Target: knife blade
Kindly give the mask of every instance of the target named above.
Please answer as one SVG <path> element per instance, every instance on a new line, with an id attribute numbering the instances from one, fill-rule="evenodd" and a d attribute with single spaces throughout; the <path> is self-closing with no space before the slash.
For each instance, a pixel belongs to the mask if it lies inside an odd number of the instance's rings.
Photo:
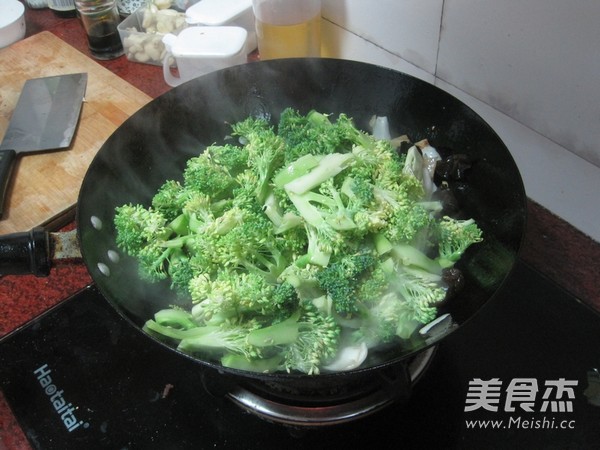
<path id="1" fill-rule="evenodd" d="M 87 73 L 75 73 L 27 80 L 22 90 L 8 127 L 0 146 L 0 217 L 4 212 L 4 206 L 9 184 L 18 154 L 32 152 L 63 149 L 69 147 L 78 124 L 83 100 L 87 84 Z"/>

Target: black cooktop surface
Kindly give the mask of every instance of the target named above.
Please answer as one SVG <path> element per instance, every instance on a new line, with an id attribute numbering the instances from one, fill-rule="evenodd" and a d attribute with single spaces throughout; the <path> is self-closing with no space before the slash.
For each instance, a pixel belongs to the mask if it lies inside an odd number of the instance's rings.
<path id="1" fill-rule="evenodd" d="M 429 368 L 415 385 L 409 401 L 392 405 L 374 414 L 346 424 L 299 430 L 268 422 L 242 410 L 228 398 L 212 396 L 203 388 L 200 364 L 178 356 L 150 340 L 120 317 L 91 285 L 38 318 L 0 340 L 0 386 L 32 446 L 41 449 L 101 448 L 114 449 L 205 449 L 338 448 L 376 445 L 380 448 L 475 449 L 533 448 L 556 449 L 593 449 L 600 445 L 600 316 L 520 261 L 500 293 L 471 321 L 439 344 Z"/>

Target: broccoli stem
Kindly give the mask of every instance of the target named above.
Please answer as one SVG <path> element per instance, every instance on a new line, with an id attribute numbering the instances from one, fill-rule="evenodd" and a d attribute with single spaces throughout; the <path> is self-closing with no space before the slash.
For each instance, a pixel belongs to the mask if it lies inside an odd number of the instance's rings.
<path id="1" fill-rule="evenodd" d="M 383 255 L 388 253 L 393 250 L 393 244 L 381 233 L 376 233 L 373 237 L 374 246 L 378 255 Z"/>
<path id="2" fill-rule="evenodd" d="M 302 218 L 294 213 L 288 212 L 283 213 L 279 204 L 278 199 L 274 192 L 272 191 L 268 194 L 263 206 L 263 210 L 266 216 L 270 219 L 273 224 L 274 232 L 276 234 L 280 234 L 302 224 Z"/>
<path id="3" fill-rule="evenodd" d="M 303 219 L 309 224 L 317 228 L 321 226 L 324 220 L 318 208 L 311 204 L 306 196 L 307 195 L 299 195 L 288 191 L 288 196 L 300 214 Z"/>
<path id="4" fill-rule="evenodd" d="M 441 274 L 442 268 L 438 262 L 430 258 L 422 252 L 413 246 L 406 244 L 394 244 L 392 251 L 392 255 L 397 261 L 406 266 L 414 266 L 419 267 L 433 274 Z"/>
<path id="5" fill-rule="evenodd" d="M 308 154 L 303 156 L 302 156 L 288 165 L 273 178 L 274 185 L 279 188 L 283 188 L 288 183 L 308 173 L 312 169 L 318 166 L 323 156 L 319 155 Z"/>
<path id="6" fill-rule="evenodd" d="M 304 175 L 284 185 L 284 189 L 289 193 L 294 193 L 299 195 L 303 194 L 316 187 L 328 179 L 338 174 L 347 167 L 350 162 L 355 156 L 351 153 L 333 153 L 324 156 L 316 167 Z"/>
<path id="7" fill-rule="evenodd" d="M 159 335 L 164 336 L 180 341 L 187 339 L 193 339 L 210 334 L 215 331 L 216 327 L 196 326 L 194 328 L 182 329 L 160 324 L 152 320 L 148 320 L 144 325 L 143 330 L 147 332 L 155 333 Z"/>
<path id="8" fill-rule="evenodd" d="M 180 214 L 170 223 L 168 227 L 176 234 L 181 236 L 182 235 L 187 235 L 189 232 L 189 218 L 187 214 Z"/>
<path id="9" fill-rule="evenodd" d="M 193 320 L 191 315 L 189 312 L 179 309 L 170 308 L 168 309 L 164 309 L 157 311 L 154 315 L 154 320 L 159 324 L 163 326 L 168 326 L 183 329 L 195 328 L 199 325 Z"/>
<path id="10" fill-rule="evenodd" d="M 300 316 L 300 312 L 297 312 L 284 321 L 262 328 L 250 331 L 247 337 L 247 341 L 248 343 L 257 347 L 267 347 L 281 345 L 292 344 L 298 339 L 299 329 L 298 320 Z"/>
<path id="11" fill-rule="evenodd" d="M 226 353 L 221 359 L 221 364 L 225 367 L 240 370 L 242 370 L 263 373 L 268 373 L 276 371 L 282 366 L 283 360 L 282 356 L 278 355 L 270 358 L 256 359 L 249 359 L 244 355 L 232 353 Z"/>
<path id="12" fill-rule="evenodd" d="M 193 353 L 197 351 L 205 351 L 210 350 L 243 352 L 244 342 L 243 336 L 239 330 L 223 330 L 219 325 L 209 326 L 198 327 L 206 332 L 200 332 L 196 335 L 182 339 L 177 348 L 182 351 L 188 353 Z"/>

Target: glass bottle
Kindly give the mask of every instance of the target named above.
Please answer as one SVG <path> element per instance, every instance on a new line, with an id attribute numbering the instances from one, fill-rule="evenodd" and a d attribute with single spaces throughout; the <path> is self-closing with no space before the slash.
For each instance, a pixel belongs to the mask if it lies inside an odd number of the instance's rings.
<path id="1" fill-rule="evenodd" d="M 57 16 L 63 18 L 71 18 L 76 17 L 76 10 L 74 0 L 47 0 L 48 6 L 53 12 Z"/>

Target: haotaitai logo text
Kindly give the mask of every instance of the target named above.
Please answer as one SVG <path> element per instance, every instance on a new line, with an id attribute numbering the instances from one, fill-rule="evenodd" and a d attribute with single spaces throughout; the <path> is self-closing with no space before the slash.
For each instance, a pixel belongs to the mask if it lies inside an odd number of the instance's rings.
<path id="1" fill-rule="evenodd" d="M 88 425 L 81 420 L 78 420 L 75 415 L 75 412 L 77 408 L 65 400 L 63 389 L 59 390 L 53 382 L 51 375 L 51 370 L 48 366 L 48 364 L 44 364 L 33 372 L 40 385 L 43 389 L 55 411 L 69 433 L 83 425 L 84 427 Z"/>

